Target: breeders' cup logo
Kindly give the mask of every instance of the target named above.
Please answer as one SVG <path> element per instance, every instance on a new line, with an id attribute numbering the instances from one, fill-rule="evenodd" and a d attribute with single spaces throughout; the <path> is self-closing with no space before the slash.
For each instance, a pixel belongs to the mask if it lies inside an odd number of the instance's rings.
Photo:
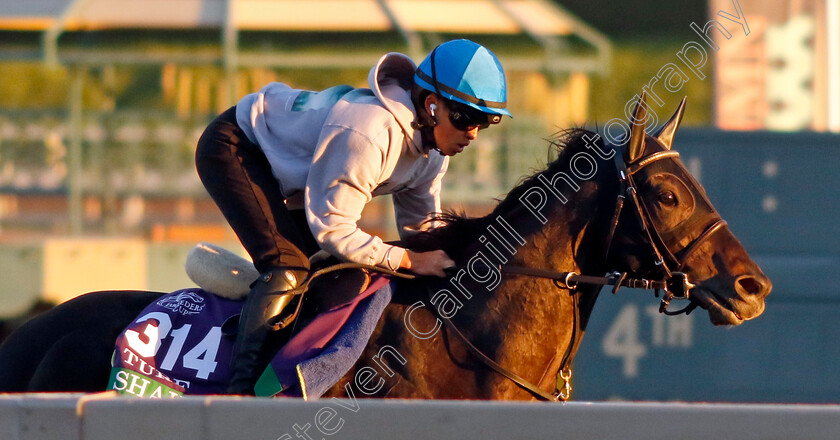
<path id="1" fill-rule="evenodd" d="M 179 293 L 170 295 L 158 301 L 156 304 L 169 310 L 185 315 L 191 315 L 200 313 L 206 305 L 203 297 L 194 292 L 188 291 L 184 291 Z"/>

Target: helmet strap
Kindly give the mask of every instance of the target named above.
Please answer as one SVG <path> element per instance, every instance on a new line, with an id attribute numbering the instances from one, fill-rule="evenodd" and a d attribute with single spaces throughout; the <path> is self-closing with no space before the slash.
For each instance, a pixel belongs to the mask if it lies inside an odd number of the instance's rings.
<path id="1" fill-rule="evenodd" d="M 419 112 L 415 121 L 412 121 L 411 126 L 415 129 L 421 131 L 421 138 L 423 142 L 423 147 L 427 149 L 433 149 L 442 154 L 436 144 L 434 137 L 434 132 L 433 128 L 437 125 L 437 121 L 426 112 L 425 107 L 425 102 L 417 104 L 421 104 L 422 112 L 427 117 L 421 117 Z M 436 76 L 435 60 L 435 56 L 438 46 L 433 49 L 430 56 L 433 84 L 437 96 L 442 99 L 442 95 L 439 90 L 438 83 Z M 429 122 L 422 122 L 421 119 L 425 119 Z"/>
<path id="2" fill-rule="evenodd" d="M 436 75 L 435 60 L 436 50 L 438 49 L 439 45 L 432 50 L 430 57 L 430 61 L 432 73 L 433 85 L 435 89 L 435 93 L 439 99 L 444 99 L 439 89 Z M 432 114 L 429 119 L 431 120 L 430 126 L 433 127 L 437 125 L 437 121 Z M 434 140 L 432 138 L 432 144 L 434 144 Z M 434 148 L 437 149 L 436 145 Z M 424 108 L 425 110 L 425 103 Z"/>
<path id="3" fill-rule="evenodd" d="M 421 130 L 421 139 L 423 142 L 423 147 L 428 150 L 432 149 L 440 151 L 438 148 L 434 138 L 434 132 L 433 127 L 426 127 Z"/>
<path id="4" fill-rule="evenodd" d="M 433 85 L 435 89 L 436 96 L 443 97 L 439 89 L 439 84 L 436 75 L 435 59 L 436 51 L 439 46 L 436 46 L 432 51 L 430 55 L 430 65 L 432 73 Z"/>
<path id="5" fill-rule="evenodd" d="M 434 127 L 437 125 L 437 120 L 433 115 L 426 111 L 426 106 L 425 102 L 428 96 L 424 96 L 422 100 L 418 97 L 414 103 L 417 115 L 414 121 L 411 122 L 411 127 L 417 130 Z"/>

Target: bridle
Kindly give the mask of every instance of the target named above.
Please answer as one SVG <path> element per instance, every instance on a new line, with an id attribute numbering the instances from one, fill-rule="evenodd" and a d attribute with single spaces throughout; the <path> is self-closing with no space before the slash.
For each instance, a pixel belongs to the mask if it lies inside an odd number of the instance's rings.
<path id="1" fill-rule="evenodd" d="M 620 148 L 613 146 L 613 156 L 619 183 L 619 189 L 605 247 L 605 261 L 609 255 L 622 214 L 628 199 L 643 234 L 643 238 L 654 259 L 654 265 L 662 275 L 661 279 L 630 278 L 627 273 L 613 272 L 603 276 L 582 275 L 576 272 L 561 272 L 524 266 L 503 265 L 498 268 L 500 273 L 549 279 L 560 289 L 569 291 L 573 302 L 573 323 L 571 340 L 559 364 L 556 383 L 563 383 L 562 389 L 557 388 L 550 394 L 494 361 L 474 346 L 449 318 L 439 317 L 450 331 L 459 339 L 469 352 L 487 366 L 501 374 L 539 399 L 551 401 L 567 401 L 571 396 L 571 366 L 584 332 L 579 314 L 579 301 L 578 288 L 582 285 L 613 286 L 612 293 L 617 293 L 620 288 L 653 289 L 657 298 L 663 291 L 659 311 L 667 315 L 690 314 L 698 305 L 692 301 L 683 309 L 676 311 L 668 311 L 671 300 L 677 298 L 691 301 L 690 290 L 695 287 L 683 270 L 693 253 L 716 232 L 728 225 L 700 193 L 701 201 L 706 204 L 709 215 L 698 214 L 696 208 L 692 216 L 682 222 L 689 228 L 703 222 L 707 223 L 703 231 L 681 250 L 673 250 L 654 225 L 649 210 L 638 197 L 638 187 L 634 179 L 636 173 L 664 159 L 677 159 L 680 153 L 670 150 L 660 151 L 647 156 L 627 166 Z M 312 273 L 299 288 L 303 292 L 312 280 L 327 273 L 342 269 L 361 268 L 404 279 L 414 279 L 418 276 L 392 271 L 374 266 L 352 263 L 341 263 Z M 433 294 L 431 286 L 427 286 L 429 297 Z M 430 307 L 433 313 L 438 314 L 436 308 Z M 449 268 L 454 272 L 462 267 Z M 546 372 L 553 368 L 549 365 Z"/>
<path id="2" fill-rule="evenodd" d="M 605 247 L 605 259 L 608 257 L 622 213 L 628 198 L 643 235 L 644 241 L 654 258 L 654 265 L 662 274 L 662 279 L 629 278 L 627 273 L 612 272 L 604 276 L 583 275 L 576 272 L 560 272 L 523 266 L 505 265 L 498 267 L 501 273 L 551 279 L 557 288 L 570 291 L 573 301 L 574 319 L 571 338 L 557 371 L 557 384 L 563 383 L 562 389 L 556 387 L 554 393 L 550 394 L 505 368 L 484 354 L 468 340 L 449 318 L 441 317 L 448 329 L 452 331 L 471 353 L 486 365 L 509 379 L 539 399 L 553 401 L 567 401 L 571 396 L 571 366 L 584 332 L 579 314 L 578 287 L 584 284 L 613 286 L 612 293 L 617 293 L 620 287 L 643 289 L 653 289 L 657 297 L 663 291 L 659 311 L 667 315 L 690 314 L 698 305 L 693 301 L 679 311 L 668 311 L 671 300 L 677 298 L 690 300 L 690 290 L 695 287 L 683 271 L 694 252 L 716 232 L 728 225 L 704 198 L 703 200 L 711 211 L 711 216 L 696 213 L 684 221 L 689 228 L 701 221 L 709 223 L 699 235 L 680 251 L 672 250 L 654 225 L 648 209 L 638 197 L 638 188 L 633 176 L 641 170 L 663 159 L 677 159 L 679 155 L 678 151 L 668 150 L 652 153 L 627 167 L 620 148 L 614 147 L 614 160 L 620 187 Z"/>
<path id="3" fill-rule="evenodd" d="M 622 210 L 625 204 L 626 198 L 630 200 L 635 216 L 644 236 L 646 243 L 654 258 L 654 265 L 663 275 L 664 287 L 651 286 L 642 288 L 653 288 L 658 298 L 660 289 L 664 291 L 660 306 L 660 312 L 668 315 L 689 314 L 698 304 L 692 301 L 683 309 L 673 312 L 667 309 L 673 298 L 690 299 L 689 292 L 694 286 L 684 271 L 689 260 L 695 251 L 717 231 L 728 225 L 705 198 L 701 199 L 709 209 L 711 215 L 705 215 L 696 208 L 692 216 L 683 221 L 683 229 L 696 227 L 700 222 L 707 223 L 702 233 L 680 251 L 672 250 L 654 225 L 648 208 L 638 198 L 638 187 L 633 176 L 638 172 L 660 160 L 670 158 L 675 159 L 679 158 L 679 152 L 671 150 L 659 151 L 643 158 L 628 167 L 619 148 L 614 148 L 614 158 L 620 186 L 619 193 L 616 199 L 616 207 L 607 241 L 605 259 L 609 254 Z"/>

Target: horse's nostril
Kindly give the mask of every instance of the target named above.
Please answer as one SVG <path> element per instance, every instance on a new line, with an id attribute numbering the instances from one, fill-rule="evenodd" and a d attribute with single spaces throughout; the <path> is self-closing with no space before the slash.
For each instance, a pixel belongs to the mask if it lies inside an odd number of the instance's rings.
<path id="1" fill-rule="evenodd" d="M 736 285 L 741 288 L 744 292 L 748 294 L 755 295 L 761 294 L 765 292 L 766 288 L 765 284 L 755 277 L 746 275 L 746 276 L 739 277 L 736 281 Z"/>

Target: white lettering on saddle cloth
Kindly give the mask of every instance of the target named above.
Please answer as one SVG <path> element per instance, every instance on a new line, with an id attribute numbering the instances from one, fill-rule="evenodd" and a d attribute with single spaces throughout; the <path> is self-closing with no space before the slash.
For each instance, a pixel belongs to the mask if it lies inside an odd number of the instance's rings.
<path id="1" fill-rule="evenodd" d="M 113 368 L 111 375 L 110 388 L 122 393 L 130 394 L 140 397 L 156 398 L 171 397 L 182 397 L 185 388 L 190 387 L 188 382 L 173 380 L 163 374 L 157 369 L 143 360 L 138 354 L 133 352 L 130 348 L 126 347 L 122 353 L 122 368 Z"/>
<path id="2" fill-rule="evenodd" d="M 188 291 L 184 291 L 174 295 L 165 297 L 158 301 L 157 305 L 181 314 L 184 315 L 190 315 L 200 313 L 204 308 L 206 304 L 200 304 L 204 302 L 204 298 L 193 292 Z"/>
<path id="3" fill-rule="evenodd" d="M 216 394 L 224 391 L 229 380 L 228 360 L 232 349 L 233 340 L 222 332 L 222 324 L 241 310 L 242 302 L 218 297 L 198 289 L 186 289 L 163 296 L 145 308 L 138 318 L 127 327 L 117 339 L 109 387 L 121 393 L 153 398 L 178 396 L 184 394 Z"/>

